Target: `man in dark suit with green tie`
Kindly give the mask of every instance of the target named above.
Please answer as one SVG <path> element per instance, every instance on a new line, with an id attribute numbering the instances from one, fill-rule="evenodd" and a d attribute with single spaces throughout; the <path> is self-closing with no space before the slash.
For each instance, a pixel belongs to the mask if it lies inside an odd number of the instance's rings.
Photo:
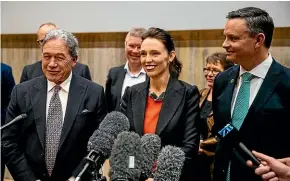
<path id="1" fill-rule="evenodd" d="M 256 150 L 277 158 L 290 157 L 289 135 L 290 121 L 289 117 L 290 107 L 290 70 L 277 62 L 271 55 L 269 51 L 272 39 L 274 28 L 274 24 L 272 19 L 266 11 L 253 7 L 248 7 L 228 13 L 227 17 L 228 19 L 224 30 L 225 40 L 222 46 L 227 51 L 227 59 L 239 65 L 237 65 L 219 74 L 215 80 L 213 90 L 213 109 L 215 124 L 213 129 L 215 133 L 223 128 L 226 124 L 230 123 L 239 130 L 240 141 L 244 143 L 250 150 Z M 217 146 L 214 169 L 214 181 L 262 181 L 262 177 L 255 175 L 254 170 L 246 165 L 246 160 L 242 160 L 236 155 L 236 151 L 223 141 L 219 141 Z"/>

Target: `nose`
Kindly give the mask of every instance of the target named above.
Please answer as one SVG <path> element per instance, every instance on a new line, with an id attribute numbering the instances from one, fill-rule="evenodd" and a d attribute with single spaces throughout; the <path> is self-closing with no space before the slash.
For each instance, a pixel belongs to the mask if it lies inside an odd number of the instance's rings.
<path id="1" fill-rule="evenodd" d="M 53 56 L 50 60 L 50 62 L 48 64 L 49 67 L 57 67 L 57 63 L 55 62 L 55 58 Z"/>
<path id="2" fill-rule="evenodd" d="M 207 75 L 208 76 L 213 77 L 214 76 L 212 71 L 209 71 Z"/>
<path id="3" fill-rule="evenodd" d="M 146 57 L 146 62 L 152 62 L 152 59 L 150 55 L 148 54 Z"/>
<path id="4" fill-rule="evenodd" d="M 229 45 L 227 38 L 226 38 L 223 43 L 222 46 L 225 50 L 227 47 L 228 49 Z"/>
<path id="5" fill-rule="evenodd" d="M 133 50 L 134 53 L 140 53 L 140 48 L 137 46 L 135 46 Z"/>

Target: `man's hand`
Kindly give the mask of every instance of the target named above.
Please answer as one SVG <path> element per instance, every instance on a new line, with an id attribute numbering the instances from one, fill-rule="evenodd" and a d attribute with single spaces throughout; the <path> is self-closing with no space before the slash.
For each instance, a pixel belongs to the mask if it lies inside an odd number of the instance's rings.
<path id="1" fill-rule="evenodd" d="M 276 159 L 272 157 L 268 156 L 264 154 L 253 151 L 253 154 L 258 158 L 262 160 L 261 165 L 257 168 L 255 169 L 255 173 L 258 175 L 262 176 L 263 180 L 268 181 L 290 181 L 290 168 L 289 164 L 290 158 Z M 251 167 L 253 166 L 252 162 L 251 161 L 247 161 L 247 165 Z"/>

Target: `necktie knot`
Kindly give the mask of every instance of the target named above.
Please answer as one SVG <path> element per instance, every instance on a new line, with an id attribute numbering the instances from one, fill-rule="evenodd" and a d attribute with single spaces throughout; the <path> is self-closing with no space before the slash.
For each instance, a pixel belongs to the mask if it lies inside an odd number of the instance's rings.
<path id="1" fill-rule="evenodd" d="M 243 82 L 247 82 L 251 81 L 251 78 L 252 80 L 255 76 L 253 74 L 246 72 L 242 74 Z"/>
<path id="2" fill-rule="evenodd" d="M 56 94 L 62 89 L 61 86 L 57 85 L 55 85 L 54 88 L 54 94 Z"/>

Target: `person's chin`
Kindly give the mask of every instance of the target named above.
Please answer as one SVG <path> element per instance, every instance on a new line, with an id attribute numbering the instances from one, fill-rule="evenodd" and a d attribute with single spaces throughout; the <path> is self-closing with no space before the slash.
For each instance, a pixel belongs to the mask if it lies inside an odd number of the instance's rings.
<path id="1" fill-rule="evenodd" d="M 129 59 L 132 61 L 130 62 L 140 62 L 140 57 L 132 57 L 132 55 Z"/>
<path id="2" fill-rule="evenodd" d="M 226 59 L 229 61 L 234 62 L 234 64 L 236 60 L 236 56 L 232 54 L 228 55 L 227 55 Z"/>
<path id="3" fill-rule="evenodd" d="M 214 87 L 213 86 L 213 82 L 211 83 L 207 83 L 207 86 L 210 88 Z"/>
<path id="4" fill-rule="evenodd" d="M 154 71 L 150 71 L 146 70 L 146 72 L 147 76 L 152 78 L 156 77 L 156 73 Z"/>

